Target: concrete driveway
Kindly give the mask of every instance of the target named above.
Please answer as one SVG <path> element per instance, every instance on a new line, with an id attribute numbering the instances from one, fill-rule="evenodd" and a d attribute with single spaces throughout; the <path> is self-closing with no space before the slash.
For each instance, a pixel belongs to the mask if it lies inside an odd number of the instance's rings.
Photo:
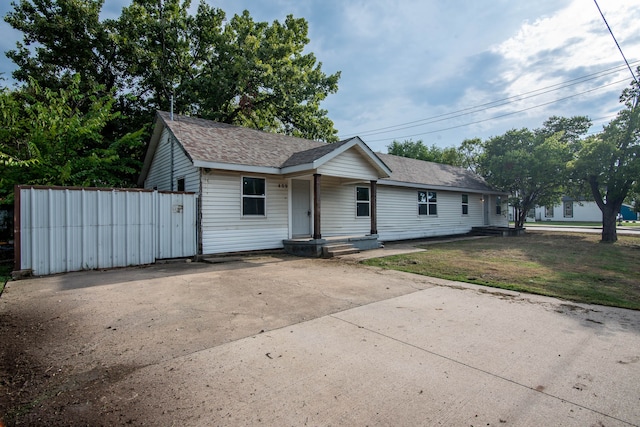
<path id="1" fill-rule="evenodd" d="M 640 425 L 640 312 L 592 306 L 365 267 L 343 260 L 313 260 L 263 254 L 214 265 L 186 263 L 99 272 L 84 272 L 10 283 L 0 299 L 0 337 L 3 341 L 0 389 L 0 411 L 8 425 L 71 425 L 290 426 L 414 425 L 617 426 Z"/>

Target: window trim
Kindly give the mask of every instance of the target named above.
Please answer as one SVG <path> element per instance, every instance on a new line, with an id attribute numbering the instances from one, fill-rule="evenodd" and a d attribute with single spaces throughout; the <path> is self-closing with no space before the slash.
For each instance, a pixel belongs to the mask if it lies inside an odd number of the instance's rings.
<path id="1" fill-rule="evenodd" d="M 545 206 L 545 218 L 554 218 L 554 206 L 552 205 L 550 206 Z"/>
<path id="2" fill-rule="evenodd" d="M 500 196 L 496 196 L 495 214 L 498 215 L 502 215 L 502 199 Z"/>
<path id="3" fill-rule="evenodd" d="M 370 187 L 364 186 L 355 186 L 355 198 L 356 206 L 355 218 L 371 218 L 371 192 Z M 366 189 L 367 193 L 367 200 L 358 200 L 359 189 Z M 367 204 L 367 215 L 361 215 L 360 216 L 358 206 Z"/>
<path id="4" fill-rule="evenodd" d="M 266 178 L 246 175 L 242 175 L 240 181 L 240 210 L 241 218 L 267 218 L 267 182 Z M 244 185 L 245 179 L 253 179 L 262 180 L 264 183 L 264 194 L 260 195 L 244 195 Z M 245 214 L 244 209 L 244 202 L 245 198 L 258 199 L 263 200 L 263 206 L 264 214 Z"/>
<path id="5" fill-rule="evenodd" d="M 461 198 L 462 214 L 464 216 L 468 216 L 469 214 L 469 195 L 467 194 L 461 194 Z"/>
<path id="6" fill-rule="evenodd" d="M 417 212 L 419 217 L 438 217 L 437 200 L 437 191 L 433 190 L 417 190 Z M 426 206 L 426 213 L 421 213 L 421 206 Z M 433 194 L 435 201 L 431 201 L 433 200 L 428 195 Z M 425 197 L 423 200 L 421 197 L 421 192 Z M 435 213 L 431 213 L 432 209 L 432 206 Z"/>
<path id="7" fill-rule="evenodd" d="M 185 192 L 186 190 L 186 178 L 183 176 L 176 178 L 176 191 L 181 192 Z M 182 189 L 180 188 L 182 185 Z"/>
<path id="8" fill-rule="evenodd" d="M 573 218 L 573 214 L 574 210 L 573 207 L 573 201 L 566 201 L 564 202 L 563 203 L 563 217 L 566 218 Z M 567 207 L 569 207 L 570 213 L 568 216 L 567 212 Z"/>

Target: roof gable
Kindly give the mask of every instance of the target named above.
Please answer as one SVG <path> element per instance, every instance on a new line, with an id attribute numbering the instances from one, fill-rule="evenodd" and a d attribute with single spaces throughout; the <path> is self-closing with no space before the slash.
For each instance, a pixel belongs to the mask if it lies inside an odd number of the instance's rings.
<path id="1" fill-rule="evenodd" d="M 375 169 L 379 177 L 390 177 L 391 171 L 387 165 L 358 137 L 354 137 L 346 140 L 318 147 L 302 152 L 294 153 L 283 165 L 283 173 L 288 173 L 308 169 L 317 169 L 333 159 L 349 150 L 354 149 Z"/>

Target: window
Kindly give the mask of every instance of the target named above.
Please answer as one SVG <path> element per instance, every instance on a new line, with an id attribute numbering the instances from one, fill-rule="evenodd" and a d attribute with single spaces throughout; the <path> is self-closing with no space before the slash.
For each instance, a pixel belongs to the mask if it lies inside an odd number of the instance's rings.
<path id="1" fill-rule="evenodd" d="M 356 187 L 356 207 L 357 217 L 370 217 L 370 195 L 368 187 Z"/>
<path id="2" fill-rule="evenodd" d="M 545 209 L 545 217 L 548 218 L 553 218 L 554 216 L 554 210 L 553 206 L 546 206 Z"/>
<path id="3" fill-rule="evenodd" d="M 571 201 L 566 201 L 565 200 L 563 209 L 565 218 L 573 218 L 573 202 Z"/>
<path id="4" fill-rule="evenodd" d="M 496 197 L 496 215 L 501 215 L 502 207 L 502 202 L 501 197 Z"/>
<path id="5" fill-rule="evenodd" d="M 242 177 L 242 216 L 265 216 L 265 203 L 266 199 L 265 188 L 266 188 L 265 179 L 261 178 Z"/>
<path id="6" fill-rule="evenodd" d="M 437 215 L 437 193 L 434 191 L 418 191 L 418 211 L 419 215 Z"/>
<path id="7" fill-rule="evenodd" d="M 185 191 L 185 178 L 183 177 L 177 179 L 177 191 Z"/>
<path id="8" fill-rule="evenodd" d="M 462 197 L 462 215 L 468 215 L 468 211 L 469 207 L 468 202 L 468 196 L 467 194 L 463 194 Z"/>

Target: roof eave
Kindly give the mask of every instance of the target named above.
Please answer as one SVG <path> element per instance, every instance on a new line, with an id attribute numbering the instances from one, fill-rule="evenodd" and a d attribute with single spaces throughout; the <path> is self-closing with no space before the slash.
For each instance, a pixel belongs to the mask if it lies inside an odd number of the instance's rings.
<path id="1" fill-rule="evenodd" d="M 210 161 L 194 160 L 193 164 L 195 167 L 238 172 L 243 172 L 276 175 L 282 175 L 280 168 L 275 167 L 263 166 L 247 165 L 231 163 L 212 162 Z"/>
<path id="2" fill-rule="evenodd" d="M 465 187 L 456 187 L 441 185 L 434 185 L 422 183 L 416 183 L 401 181 L 381 179 L 378 183 L 380 185 L 385 185 L 399 187 L 422 189 L 429 189 L 441 191 L 461 192 L 470 193 L 484 194 L 505 195 L 509 194 L 506 192 L 489 189 L 477 189 Z"/>
<path id="3" fill-rule="evenodd" d="M 284 175 L 287 174 L 299 173 L 300 172 L 315 171 L 317 168 L 316 162 L 311 162 L 313 163 L 309 163 L 297 165 L 286 167 L 280 169 L 280 173 Z"/>
<path id="4" fill-rule="evenodd" d="M 154 129 L 146 151 L 141 172 L 138 178 L 137 185 L 140 187 L 144 186 L 144 183 L 148 175 L 154 157 L 161 138 L 162 132 L 165 126 L 166 126 L 161 116 L 156 112 L 154 127 Z"/>

